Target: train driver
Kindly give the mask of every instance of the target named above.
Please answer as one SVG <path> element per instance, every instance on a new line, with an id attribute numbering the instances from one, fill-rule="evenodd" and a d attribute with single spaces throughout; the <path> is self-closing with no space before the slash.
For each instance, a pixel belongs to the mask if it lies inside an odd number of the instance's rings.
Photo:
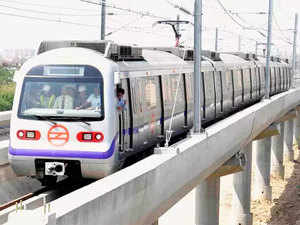
<path id="1" fill-rule="evenodd" d="M 75 101 L 76 101 L 75 106 L 76 104 L 76 109 L 82 109 L 86 108 L 89 104 L 87 104 L 87 100 L 86 87 L 84 85 L 80 85 L 78 88 L 78 96 Z"/>
<path id="2" fill-rule="evenodd" d="M 40 96 L 40 104 L 42 108 L 52 108 L 55 102 L 56 95 L 55 97 L 55 95 L 51 93 L 51 86 L 49 85 L 44 85 L 42 91 L 41 95 Z"/>
<path id="3" fill-rule="evenodd" d="M 67 86 L 63 86 L 63 88 L 61 90 L 61 95 L 57 97 L 55 101 L 54 106 L 53 108 L 66 109 L 73 109 L 74 105 L 74 93 L 72 88 L 73 87 L 65 85 Z"/>
<path id="4" fill-rule="evenodd" d="M 76 109 L 86 109 L 84 108 L 95 109 L 100 110 L 101 102 L 100 89 L 99 87 L 95 87 L 94 89 L 94 93 L 91 94 L 88 98 L 85 103 L 80 106 L 76 107 Z"/>

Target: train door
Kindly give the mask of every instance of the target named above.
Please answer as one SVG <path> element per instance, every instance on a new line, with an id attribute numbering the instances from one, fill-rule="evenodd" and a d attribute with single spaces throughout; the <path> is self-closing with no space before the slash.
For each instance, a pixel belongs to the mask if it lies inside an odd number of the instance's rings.
<path id="1" fill-rule="evenodd" d="M 222 116 L 221 115 L 223 111 L 223 94 L 222 79 L 222 75 L 221 71 L 216 71 L 215 73 L 214 71 L 215 84 L 216 98 L 215 103 L 216 101 L 216 117 Z"/>
<path id="2" fill-rule="evenodd" d="M 132 137 L 132 149 L 136 151 L 142 150 L 146 147 L 143 147 L 148 143 L 144 143 L 144 114 L 144 110 L 143 101 L 141 96 L 143 96 L 142 88 L 142 82 L 141 78 L 130 78 L 130 85 L 132 100 L 132 113 L 133 117 L 132 124 L 132 131 L 131 129 Z"/>
<path id="3" fill-rule="evenodd" d="M 260 87 L 261 97 L 265 95 L 265 83 L 266 71 L 265 67 L 260 67 L 260 79 L 261 81 L 260 85 L 261 85 Z"/>
<path id="4" fill-rule="evenodd" d="M 190 73 L 186 74 L 185 75 L 185 84 L 186 100 L 187 104 L 186 102 L 187 107 L 186 110 L 186 115 L 187 121 L 186 126 L 189 128 L 191 128 L 193 123 L 193 111 L 194 109 L 193 104 L 194 106 L 193 97 L 193 78 L 192 74 L 188 74 Z"/>
<path id="5" fill-rule="evenodd" d="M 164 130 L 164 135 L 166 134 L 166 130 L 168 130 L 170 123 L 171 116 L 172 110 L 172 95 L 171 86 L 169 80 L 169 75 L 166 75 L 162 76 L 162 85 L 163 99 L 164 111 L 163 120 L 164 126 L 163 124 Z"/>
<path id="6" fill-rule="evenodd" d="M 133 147 L 132 146 L 131 132 L 132 128 L 132 113 L 130 93 L 129 79 L 125 79 L 121 80 L 121 87 L 125 92 L 123 97 L 126 103 L 126 107 L 121 111 L 119 111 L 119 140 L 121 151 L 128 150 Z"/>
<path id="7" fill-rule="evenodd" d="M 280 93 L 281 91 L 281 75 L 279 69 L 279 67 L 274 68 L 276 69 L 276 93 Z"/>
<path id="8" fill-rule="evenodd" d="M 283 71 L 284 77 L 284 90 L 287 90 L 288 83 L 287 72 L 286 74 L 286 69 L 284 66 L 282 70 Z"/>
<path id="9" fill-rule="evenodd" d="M 280 85 L 280 91 L 281 93 L 284 89 L 284 76 L 282 72 L 282 67 L 279 68 L 280 80 L 281 80 Z"/>
<path id="10" fill-rule="evenodd" d="M 257 100 L 258 96 L 258 74 L 256 72 L 256 68 L 254 68 L 250 69 L 250 70 L 252 81 L 252 98 L 255 102 Z"/>
<path id="11" fill-rule="evenodd" d="M 205 101 L 204 99 L 205 113 L 204 118 L 206 122 L 210 121 L 214 119 L 216 115 L 215 114 L 215 89 L 214 76 L 214 72 L 212 71 L 206 71 L 208 72 L 204 72 L 204 95 Z"/>
<path id="12" fill-rule="evenodd" d="M 161 119 L 162 115 L 161 100 L 160 91 L 159 78 L 160 77 L 157 76 L 153 77 L 149 77 L 143 78 L 144 82 L 143 83 L 143 94 L 142 98 L 143 98 L 145 104 L 144 119 L 145 126 L 144 127 L 145 136 L 144 136 L 147 140 L 147 145 L 150 146 L 154 145 L 159 141 L 158 137 L 159 138 L 161 134 Z"/>
<path id="13" fill-rule="evenodd" d="M 250 74 L 250 70 L 247 68 L 242 70 L 242 74 L 243 90 L 243 103 L 247 104 L 251 99 L 252 97 L 252 83 Z"/>
<path id="14" fill-rule="evenodd" d="M 172 120 L 172 127 L 174 127 L 174 129 L 175 135 L 179 134 L 184 132 L 185 124 L 185 103 L 184 88 L 183 75 L 181 74 L 171 74 L 169 78 L 171 89 L 172 97 L 172 101 L 171 106 L 172 104 L 172 110 L 174 106 L 174 111 L 174 112 Z M 178 92 L 177 95 L 177 99 L 175 99 L 176 91 Z M 175 104 L 175 108 L 174 105 L 174 103 Z"/>
<path id="15" fill-rule="evenodd" d="M 274 67 L 270 67 L 270 95 L 273 95 L 275 92 L 275 87 L 276 89 L 275 82 L 275 73 L 274 75 L 275 70 L 274 70 L 275 68 Z"/>
<path id="16" fill-rule="evenodd" d="M 285 70 L 286 78 L 286 90 L 290 89 L 289 88 L 289 84 L 290 83 L 289 79 L 290 81 L 289 77 L 288 68 L 286 67 L 283 69 Z"/>
<path id="17" fill-rule="evenodd" d="M 232 111 L 232 107 L 234 107 L 234 94 L 232 72 L 231 70 L 227 70 L 223 72 L 221 72 L 222 76 L 223 80 L 222 78 L 223 92 L 223 109 L 224 113 L 227 113 Z"/>
<path id="18" fill-rule="evenodd" d="M 289 80 L 288 85 L 289 83 L 288 88 L 289 90 L 291 86 L 292 69 L 291 68 L 287 68 L 288 72 L 288 76 Z"/>
<path id="19" fill-rule="evenodd" d="M 262 95 L 262 90 L 261 92 L 262 85 L 261 72 L 259 67 L 256 68 L 257 80 L 257 96 L 258 94 L 257 98 L 260 99 Z"/>
<path id="20" fill-rule="evenodd" d="M 183 76 L 183 87 L 184 101 L 185 105 L 184 103 L 184 128 L 187 128 L 188 126 L 187 107 L 188 109 L 187 97 L 186 78 L 187 75 L 185 74 L 181 75 Z"/>
<path id="21" fill-rule="evenodd" d="M 243 100 L 243 83 L 242 74 L 240 69 L 237 69 L 232 71 L 233 86 L 234 92 L 233 90 L 234 96 L 234 107 L 238 107 L 242 104 Z"/>

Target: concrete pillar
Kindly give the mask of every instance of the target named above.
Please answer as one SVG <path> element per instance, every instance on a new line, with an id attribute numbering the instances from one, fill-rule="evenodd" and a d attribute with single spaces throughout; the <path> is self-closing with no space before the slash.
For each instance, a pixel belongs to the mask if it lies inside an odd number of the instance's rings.
<path id="1" fill-rule="evenodd" d="M 293 143 L 293 129 L 294 123 L 293 119 L 292 119 L 285 122 L 284 123 L 284 161 L 292 161 L 294 160 Z"/>
<path id="2" fill-rule="evenodd" d="M 255 169 L 255 175 L 254 194 L 253 199 L 257 200 L 258 199 L 269 200 L 269 202 L 272 198 L 272 188 L 270 185 L 270 171 L 271 155 L 270 150 L 271 152 L 271 136 L 266 138 L 255 141 L 253 141 L 253 149 L 255 150 L 256 154 L 256 162 L 254 167 Z"/>
<path id="3" fill-rule="evenodd" d="M 298 151 L 300 148 L 300 113 L 298 110 L 297 112 L 297 116 L 294 120 L 294 140 L 293 142 L 294 144 L 298 144 Z"/>
<path id="4" fill-rule="evenodd" d="M 284 179 L 284 175 L 283 156 L 283 149 L 284 129 L 284 123 L 281 123 L 277 125 L 280 135 L 272 136 L 271 139 L 271 172 L 272 176 L 279 178 Z"/>
<path id="5" fill-rule="evenodd" d="M 246 164 L 243 171 L 238 173 L 233 174 L 233 196 L 232 200 L 233 204 L 232 204 L 233 225 L 252 225 L 252 213 L 250 213 L 251 193 L 251 174 L 252 152 L 252 143 L 251 141 L 243 150 L 244 154 L 245 152 L 246 160 Z"/>
<path id="6" fill-rule="evenodd" d="M 200 184 L 196 189 L 196 197 L 195 202 L 196 200 L 195 208 L 196 206 L 195 219 L 195 224 L 198 225 L 218 225 L 219 223 L 219 207 L 220 185 L 220 177 L 212 176 L 200 183 Z"/>

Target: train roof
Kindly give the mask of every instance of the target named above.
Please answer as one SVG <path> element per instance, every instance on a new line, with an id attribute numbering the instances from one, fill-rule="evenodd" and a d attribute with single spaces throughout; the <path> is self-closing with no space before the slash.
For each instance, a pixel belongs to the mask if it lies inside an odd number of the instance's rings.
<path id="1" fill-rule="evenodd" d="M 86 48 L 95 51 L 104 55 L 104 57 L 109 58 L 114 61 L 129 61 L 133 60 L 137 61 L 140 60 L 144 60 L 142 56 L 142 50 L 140 47 L 136 47 L 124 45 L 119 45 L 111 41 L 91 41 L 71 40 L 65 40 L 61 41 L 45 41 L 41 42 L 37 51 L 37 55 L 54 49 L 62 48 L 75 47 Z"/>

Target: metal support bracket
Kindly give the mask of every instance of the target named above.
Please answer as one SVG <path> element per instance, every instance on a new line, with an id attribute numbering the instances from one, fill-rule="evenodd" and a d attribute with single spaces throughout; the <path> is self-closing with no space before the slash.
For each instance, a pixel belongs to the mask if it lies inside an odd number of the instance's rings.
<path id="1" fill-rule="evenodd" d="M 180 150 L 179 148 L 169 147 L 156 147 L 158 148 L 154 148 L 154 154 L 180 154 Z"/>
<path id="2" fill-rule="evenodd" d="M 269 137 L 275 136 L 280 134 L 278 129 L 277 128 L 275 124 L 271 124 L 268 128 L 263 131 L 252 140 L 258 140 L 263 139 Z"/>
<path id="3" fill-rule="evenodd" d="M 297 117 L 296 111 L 297 110 L 300 110 L 300 107 L 298 106 L 297 105 L 296 110 L 291 110 L 291 111 L 286 114 L 282 117 L 274 122 L 275 123 L 280 123 L 296 118 L 296 115 Z"/>
<path id="4" fill-rule="evenodd" d="M 211 176 L 218 177 L 224 176 L 235 173 L 240 172 L 243 170 L 246 163 L 246 157 L 244 153 L 240 152 L 238 152 L 231 158 L 215 171 Z"/>

